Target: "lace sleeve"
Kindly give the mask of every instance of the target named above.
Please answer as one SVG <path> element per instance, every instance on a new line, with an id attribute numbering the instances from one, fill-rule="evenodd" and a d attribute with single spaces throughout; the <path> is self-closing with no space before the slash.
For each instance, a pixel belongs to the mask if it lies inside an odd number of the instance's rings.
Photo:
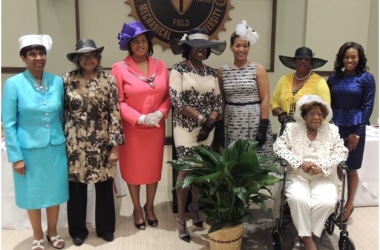
<path id="1" fill-rule="evenodd" d="M 276 140 L 273 146 L 274 153 L 277 157 L 285 159 L 291 166 L 294 170 L 295 170 L 300 167 L 303 161 L 303 158 L 299 156 L 294 152 L 294 148 L 293 146 L 295 142 L 295 138 L 293 138 L 297 136 L 292 133 L 294 129 L 293 127 L 294 123 L 288 123 L 285 129 L 283 134 Z"/>
<path id="2" fill-rule="evenodd" d="M 341 139 L 338 131 L 338 127 L 330 123 L 328 128 L 327 126 L 328 133 L 325 137 L 325 142 L 323 146 L 322 150 L 329 150 L 325 153 L 320 153 L 320 166 L 325 175 L 328 176 L 334 171 L 336 171 L 338 164 L 342 161 L 346 160 L 348 155 L 348 149 L 344 145 L 343 139 Z"/>

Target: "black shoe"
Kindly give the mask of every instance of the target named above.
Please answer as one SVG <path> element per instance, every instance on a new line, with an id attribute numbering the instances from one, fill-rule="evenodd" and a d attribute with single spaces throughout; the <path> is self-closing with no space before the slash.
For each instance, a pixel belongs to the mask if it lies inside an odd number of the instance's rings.
<path id="1" fill-rule="evenodd" d="M 150 220 L 148 217 L 146 205 L 146 203 L 143 208 L 146 215 L 146 219 L 148 223 L 151 227 L 157 227 L 158 225 L 158 220 L 156 219 Z"/>
<path id="2" fill-rule="evenodd" d="M 190 203 L 188 207 L 188 208 L 190 212 L 191 217 L 193 221 L 193 225 L 197 226 L 198 227 L 203 228 L 203 222 L 200 218 L 198 211 L 194 210 L 191 205 Z"/>
<path id="3" fill-rule="evenodd" d="M 102 236 L 102 238 L 106 241 L 110 242 L 114 240 L 114 237 L 113 232 L 109 231 L 106 231 Z"/>
<path id="4" fill-rule="evenodd" d="M 136 223 L 135 212 L 136 211 L 133 211 L 134 223 L 136 228 L 140 230 L 145 230 L 146 228 L 145 220 L 141 223 Z"/>
<path id="5" fill-rule="evenodd" d="M 186 226 L 186 222 L 182 223 L 178 218 L 176 220 L 178 233 L 179 233 L 178 235 L 180 239 L 188 243 L 189 243 L 191 238 L 187 228 Z"/>
<path id="6" fill-rule="evenodd" d="M 74 245 L 79 246 L 80 246 L 84 243 L 85 239 L 80 237 L 74 237 L 73 240 Z"/>

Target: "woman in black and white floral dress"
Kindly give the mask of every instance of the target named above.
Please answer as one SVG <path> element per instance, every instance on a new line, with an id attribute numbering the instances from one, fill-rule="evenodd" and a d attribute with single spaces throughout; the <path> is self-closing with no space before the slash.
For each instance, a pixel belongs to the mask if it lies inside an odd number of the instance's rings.
<path id="1" fill-rule="evenodd" d="M 174 40 L 171 44 L 171 48 L 174 54 L 181 54 L 185 60 L 175 64 L 172 68 L 169 81 L 170 89 L 170 94 L 173 106 L 173 134 L 177 158 L 183 158 L 192 156 L 192 151 L 194 147 L 201 145 L 210 146 L 214 137 L 214 131 L 215 121 L 218 117 L 221 111 L 221 106 L 222 102 L 219 89 L 216 70 L 204 64 L 203 60 L 207 59 L 212 52 L 219 55 L 224 51 L 226 44 L 225 42 L 210 41 L 206 31 L 198 28 L 190 31 L 182 37 L 180 41 Z M 185 203 L 187 199 L 188 190 L 177 188 L 178 209 L 177 228 L 179 232 L 179 238 L 190 243 L 190 235 L 186 227 L 185 212 Z M 195 226 L 202 227 L 202 222 L 198 216 L 197 190 L 192 189 L 193 200 L 189 207 L 193 220 Z M 180 171 L 176 181 L 183 181 L 188 172 Z"/>

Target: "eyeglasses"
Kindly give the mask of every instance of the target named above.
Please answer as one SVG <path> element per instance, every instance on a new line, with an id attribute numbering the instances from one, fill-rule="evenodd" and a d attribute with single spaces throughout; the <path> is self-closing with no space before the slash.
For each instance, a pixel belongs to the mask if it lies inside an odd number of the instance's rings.
<path id="1" fill-rule="evenodd" d="M 323 118 L 323 113 L 318 113 L 320 112 L 316 113 L 318 112 L 311 112 L 307 114 L 308 117 L 313 118 L 316 116 L 319 118 Z"/>
<path id="2" fill-rule="evenodd" d="M 79 60 L 83 61 L 88 60 L 94 60 L 98 58 L 98 56 L 96 55 L 90 55 L 86 56 L 84 55 L 80 55 L 79 58 Z"/>
<path id="3" fill-rule="evenodd" d="M 133 45 L 146 44 L 148 43 L 148 40 L 146 39 L 138 40 L 134 39 L 129 42 Z"/>
<path id="4" fill-rule="evenodd" d="M 309 58 L 304 58 L 300 57 L 295 59 L 298 61 L 300 61 L 304 60 L 308 62 L 312 60 Z"/>

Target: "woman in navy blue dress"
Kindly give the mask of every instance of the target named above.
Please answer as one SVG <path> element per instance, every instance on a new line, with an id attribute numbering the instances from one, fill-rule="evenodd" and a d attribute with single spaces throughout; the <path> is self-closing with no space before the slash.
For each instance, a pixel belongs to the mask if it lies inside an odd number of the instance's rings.
<path id="1" fill-rule="evenodd" d="M 334 73 L 329 77 L 327 82 L 330 88 L 333 113 L 333 121 L 339 128 L 340 135 L 345 141 L 345 145 L 349 150 L 349 155 L 347 161 L 348 168 L 347 177 L 348 189 L 347 200 L 345 206 L 345 221 L 347 221 L 354 209 L 353 204 L 359 180 L 357 169 L 361 168 L 365 144 L 366 126 L 370 118 L 373 109 L 376 87 L 375 79 L 372 74 L 368 72 L 368 67 L 365 65 L 367 60 L 363 48 L 360 44 L 353 42 L 347 42 L 340 47 L 336 57 L 334 68 Z"/>

